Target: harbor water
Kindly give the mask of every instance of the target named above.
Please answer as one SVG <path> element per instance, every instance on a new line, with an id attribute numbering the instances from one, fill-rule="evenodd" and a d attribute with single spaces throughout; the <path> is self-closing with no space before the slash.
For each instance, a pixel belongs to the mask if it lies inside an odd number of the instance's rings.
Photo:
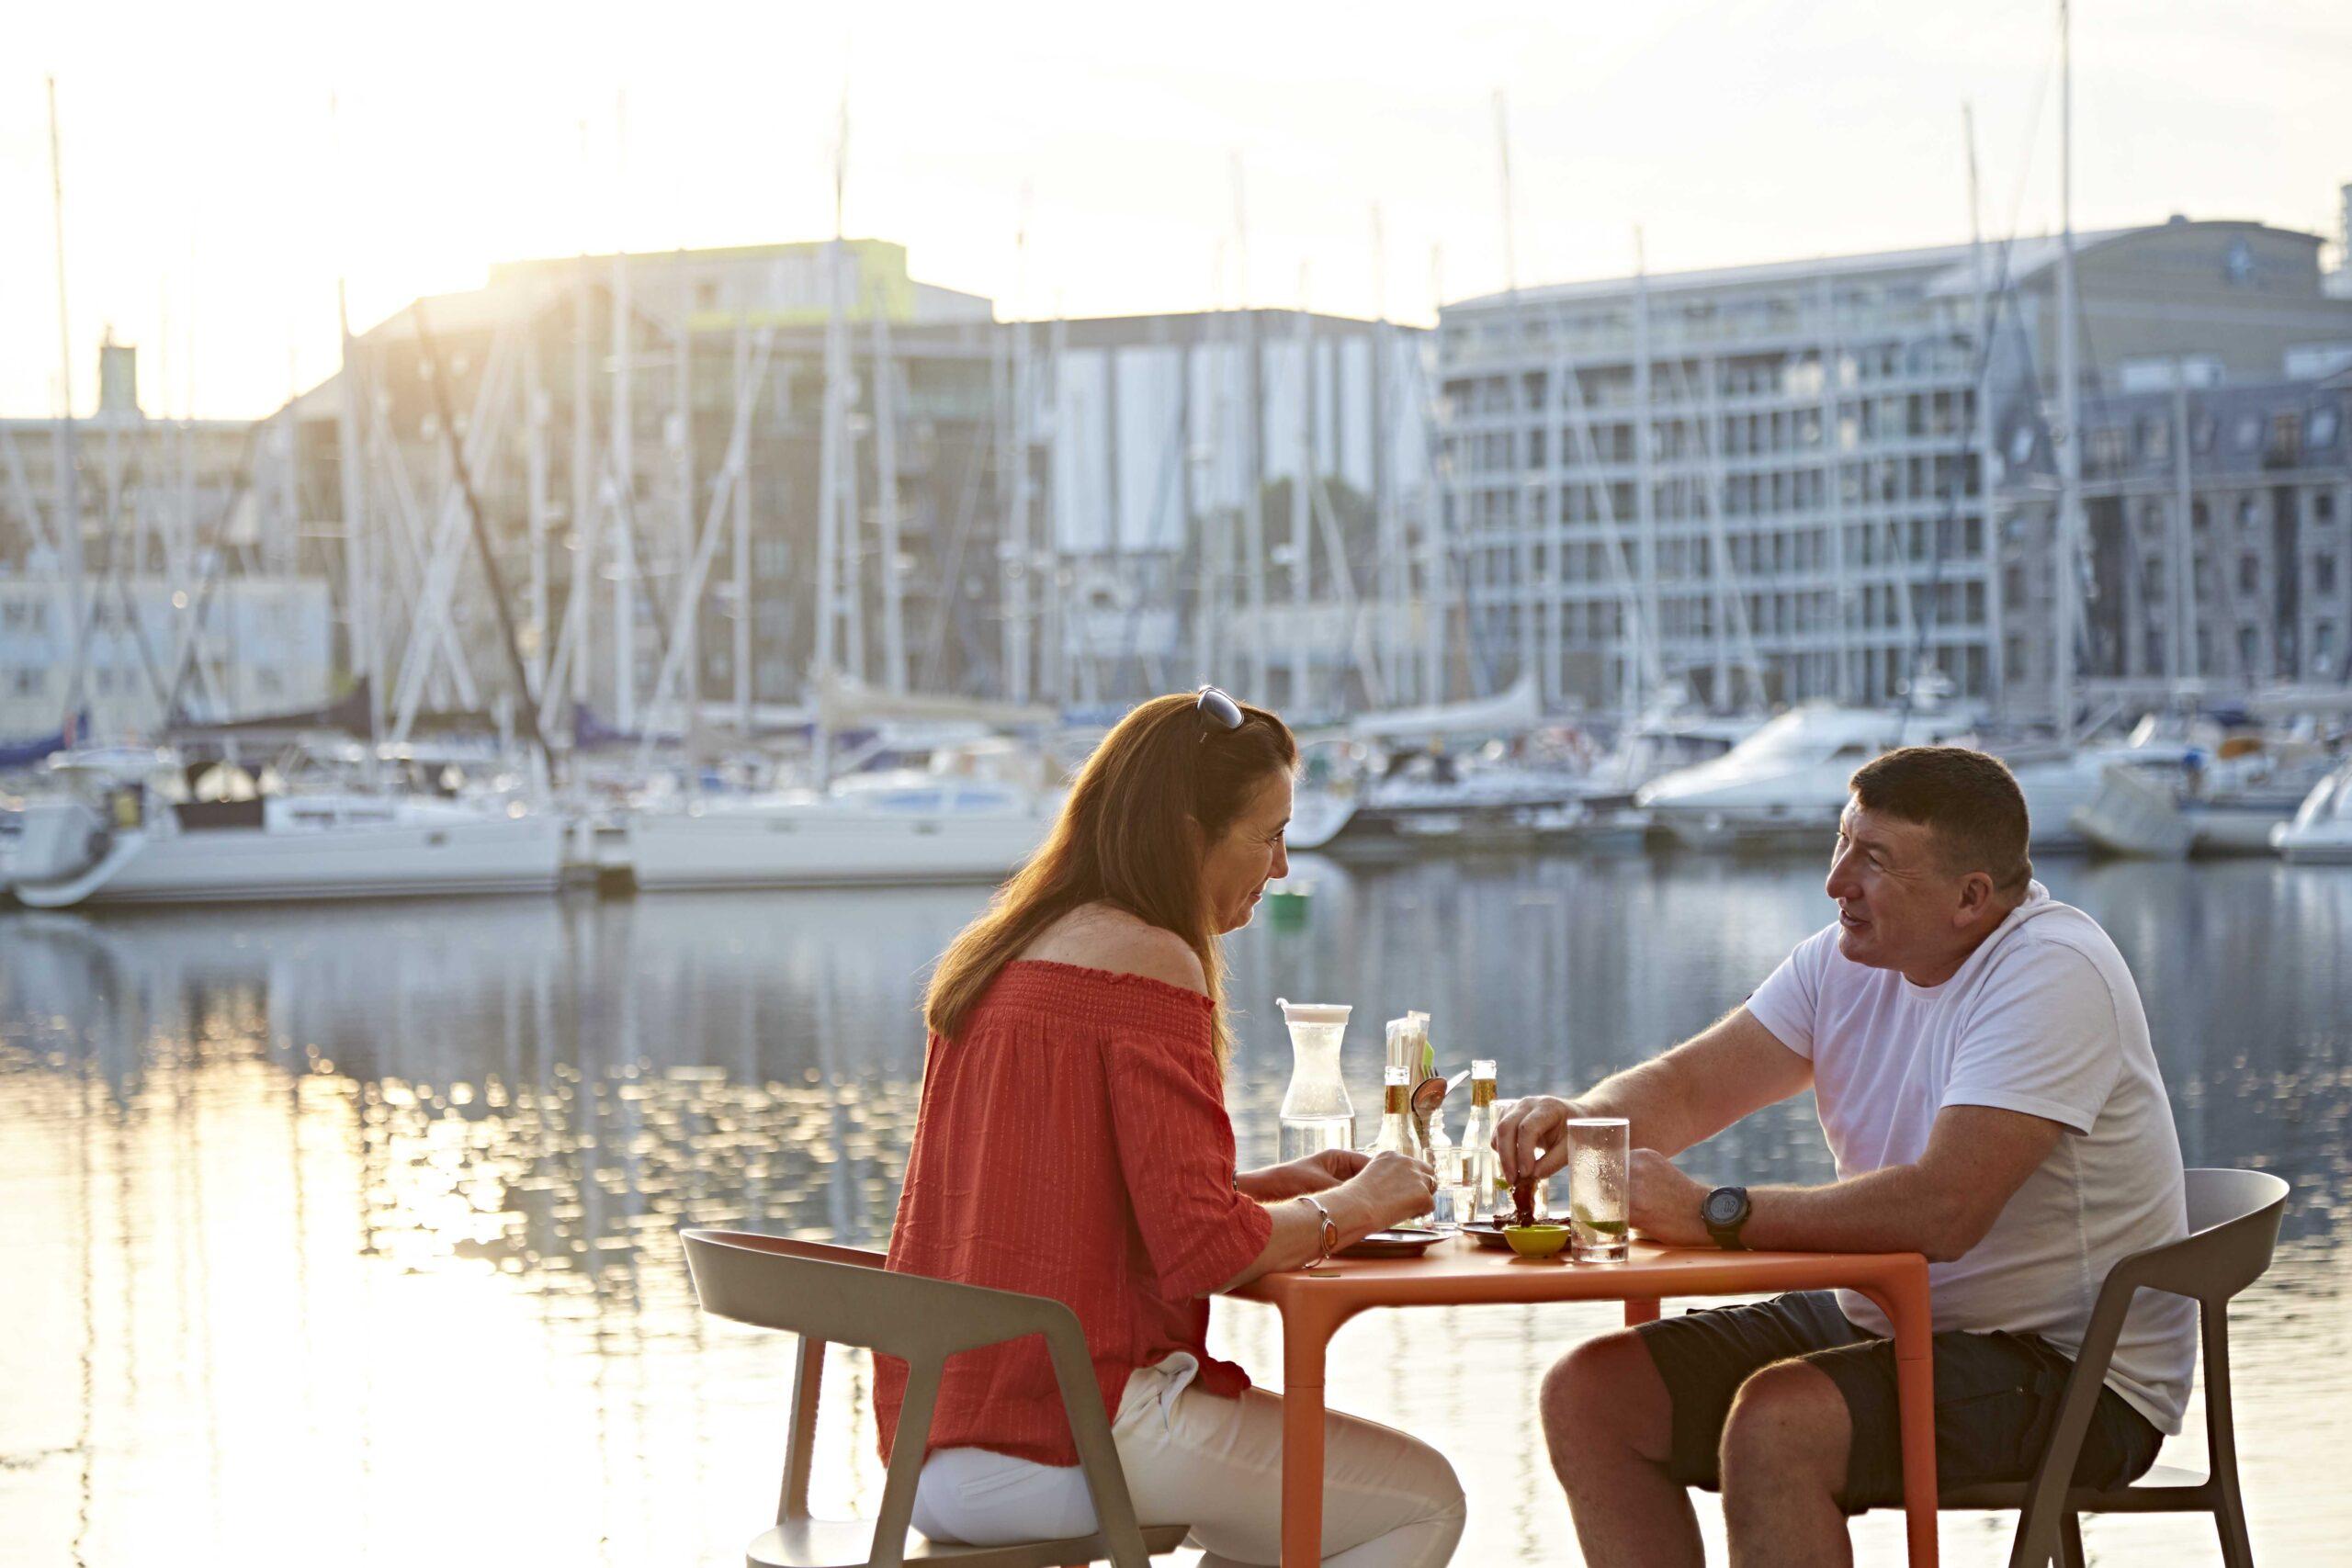
<path id="1" fill-rule="evenodd" d="M 966 890 L 498 900 L 105 916 L 0 914 L 0 1258 L 10 1311 L 0 1342 L 0 1564 L 733 1563 L 774 1510 L 791 1373 L 787 1343 L 698 1314 L 673 1231 L 704 1223 L 878 1246 L 887 1235 L 916 1110 L 924 1048 L 917 1008 L 925 967 L 986 895 Z M 1690 1034 L 1742 998 L 1828 911 L 1818 863 L 1625 857 L 1314 867 L 1304 919 L 1243 931 L 1230 943 L 1238 1043 L 1229 1096 L 1245 1162 L 1272 1160 L 1294 1059 L 1276 995 L 1353 1003 L 1343 1071 L 1359 1111 L 1380 1104 L 1381 1020 L 1426 1008 L 1441 1072 L 1495 1057 L 1503 1097 L 1580 1086 Z M 2177 865 L 2053 863 L 2043 879 L 2105 923 L 2139 976 L 2188 1163 L 2273 1169 L 2295 1189 L 2274 1268 L 2233 1311 L 2240 1450 L 2257 1556 L 2267 1562 L 2342 1562 L 2352 1510 L 2335 1458 L 2352 1440 L 2352 873 L 2256 862 Z M 1342 1331 L 1329 1367 L 1333 1404 L 1416 1432 L 1449 1453 L 1470 1497 L 1461 1563 L 1574 1563 L 1577 1553 L 1532 1422 L 1537 1380 L 1565 1348 L 1613 1324 L 1611 1308 L 1569 1305 L 1366 1314 Z M 1756 1115 L 1680 1161 L 1707 1180 L 1817 1181 L 1831 1168 L 1807 1100 Z M 836 1350 L 813 1489 L 820 1511 L 871 1510 L 880 1492 L 865 1363 Z M 2195 1518 L 2091 1519 L 2091 1559 L 2146 1565 L 2219 1562 L 2211 1529 Z M 1278 1387 L 1280 1342 L 1270 1313 L 1228 1302 L 1215 1310 L 1214 1344 Z M 2007 1516 L 1946 1517 L 1945 1562 L 1965 1567 L 2006 1561 Z M 1897 1517 L 1857 1522 L 1862 1562 L 1901 1561 Z M 2196 1414 L 2165 1459 L 2202 1467 Z M 1701 1518 L 1721 1562 L 1720 1515 L 1704 1502 Z"/>

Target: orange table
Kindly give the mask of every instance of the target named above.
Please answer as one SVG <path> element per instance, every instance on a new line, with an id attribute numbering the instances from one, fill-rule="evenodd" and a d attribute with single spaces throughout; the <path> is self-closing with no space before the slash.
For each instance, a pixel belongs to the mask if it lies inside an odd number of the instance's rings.
<path id="1" fill-rule="evenodd" d="M 1538 1260 L 1479 1247 L 1465 1236 L 1437 1244 L 1419 1258 L 1336 1259 L 1322 1270 L 1271 1273 L 1233 1294 L 1275 1306 L 1281 1316 L 1284 1376 L 1282 1562 L 1285 1568 L 1319 1564 L 1326 1348 L 1333 1333 L 1357 1314 L 1370 1308 L 1622 1299 L 1628 1325 L 1655 1319 L 1662 1298 L 1751 1294 L 1846 1286 L 1879 1304 L 1894 1328 L 1909 1560 L 1915 1568 L 1931 1568 L 1938 1559 L 1929 1297 L 1927 1264 L 1918 1254 L 1834 1254 L 1669 1248 L 1635 1242 L 1629 1262 L 1611 1265 L 1573 1265 L 1561 1258 Z"/>

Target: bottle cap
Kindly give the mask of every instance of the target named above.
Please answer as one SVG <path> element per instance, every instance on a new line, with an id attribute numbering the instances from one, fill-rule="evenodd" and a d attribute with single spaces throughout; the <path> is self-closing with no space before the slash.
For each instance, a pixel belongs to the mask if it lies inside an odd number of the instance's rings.
<path id="1" fill-rule="evenodd" d="M 1497 1075 L 1497 1064 L 1495 1060 L 1487 1059 L 1474 1059 L 1470 1069 L 1472 1079 L 1494 1079 Z"/>
<path id="2" fill-rule="evenodd" d="M 1406 1086 L 1410 1083 L 1411 1077 L 1408 1068 L 1401 1065 L 1392 1065 L 1384 1068 L 1384 1086 Z"/>

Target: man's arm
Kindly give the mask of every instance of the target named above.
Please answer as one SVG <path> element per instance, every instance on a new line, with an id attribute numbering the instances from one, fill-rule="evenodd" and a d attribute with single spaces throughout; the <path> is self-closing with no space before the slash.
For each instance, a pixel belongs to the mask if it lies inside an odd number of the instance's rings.
<path id="1" fill-rule="evenodd" d="M 2015 1192 L 2051 1153 L 2066 1127 L 2042 1117 L 1984 1106 L 1955 1104 L 1938 1112 L 1927 1149 L 1917 1163 L 1891 1167 L 1820 1187 L 1750 1188 L 1751 1213 L 1740 1237 L 1754 1249 L 1860 1252 L 1918 1251 L 1931 1261 L 1956 1260 L 1984 1238 Z M 1698 1210 L 1710 1186 L 1679 1170 L 1661 1153 L 1645 1148 L 1635 1151 L 1630 1178 L 1629 1213 L 1635 1230 L 1669 1245 L 1704 1245 L 1710 1239 Z"/>
<path id="2" fill-rule="evenodd" d="M 1622 1116 L 1629 1120 L 1632 1145 L 1672 1155 L 1700 1142 L 1753 1111 L 1799 1093 L 1812 1083 L 1812 1064 L 1772 1035 L 1743 1005 L 1698 1035 L 1652 1060 L 1613 1076 L 1570 1101 L 1543 1095 L 1521 1100 L 1505 1117 L 1495 1139 L 1506 1180 L 1549 1176 L 1564 1166 L 1568 1156 L 1559 1131 L 1566 1119 L 1580 1116 Z"/>

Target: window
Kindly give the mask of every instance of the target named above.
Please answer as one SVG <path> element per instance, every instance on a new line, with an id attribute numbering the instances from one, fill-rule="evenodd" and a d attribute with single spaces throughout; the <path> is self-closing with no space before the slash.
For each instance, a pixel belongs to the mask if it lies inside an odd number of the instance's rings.
<path id="1" fill-rule="evenodd" d="M 2305 442 L 2311 447 L 2316 449 L 2333 446 L 2339 430 L 2339 418 L 2337 409 L 2333 404 L 2322 406 L 2312 412 L 2305 432 Z"/>
<path id="2" fill-rule="evenodd" d="M 2233 438 L 2236 448 L 2244 452 L 2251 452 L 2256 447 L 2261 436 L 2261 420 L 2257 414 L 2248 413 L 2240 416 L 2235 425 Z"/>
<path id="3" fill-rule="evenodd" d="M 2335 592 L 2337 578 L 2337 560 L 2333 553 L 2320 553 L 2313 558 L 2314 591 L 2324 595 Z"/>
<path id="4" fill-rule="evenodd" d="M 2239 592 L 2251 594 L 2258 591 L 2260 577 L 2260 557 L 2251 552 L 2241 555 L 2239 562 L 2238 580 Z"/>

